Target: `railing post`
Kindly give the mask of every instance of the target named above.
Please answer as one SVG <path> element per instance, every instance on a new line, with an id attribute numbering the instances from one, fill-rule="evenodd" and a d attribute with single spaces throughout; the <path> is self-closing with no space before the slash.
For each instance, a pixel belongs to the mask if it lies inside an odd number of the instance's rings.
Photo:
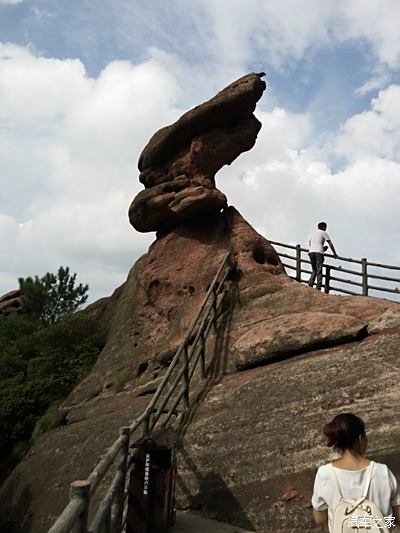
<path id="1" fill-rule="evenodd" d="M 216 288 L 215 286 L 212 292 L 212 318 L 214 330 L 215 332 L 217 329 L 217 301 Z"/>
<path id="2" fill-rule="evenodd" d="M 366 257 L 361 259 L 362 265 L 362 292 L 363 296 L 368 296 L 368 278 L 367 265 L 367 261 Z"/>
<path id="3" fill-rule="evenodd" d="M 129 441 L 130 431 L 129 427 L 120 427 L 119 434 L 123 437 L 123 441 L 121 449 L 121 459 L 117 469 L 121 474 L 121 481 L 116 491 L 115 498 L 111 510 L 111 533 L 121 533 L 124 507 L 124 501 L 127 467 L 127 461 L 129 450 Z"/>
<path id="4" fill-rule="evenodd" d="M 296 281 L 301 282 L 301 247 L 298 243 L 296 246 Z"/>
<path id="5" fill-rule="evenodd" d="M 188 348 L 186 344 L 183 351 L 184 373 L 183 372 L 184 387 L 184 399 L 186 408 L 189 408 L 189 400 L 190 402 L 189 393 L 189 365 Z"/>
<path id="6" fill-rule="evenodd" d="M 111 521 L 112 523 L 111 514 L 111 506 L 110 506 L 105 517 L 102 529 L 102 533 L 111 533 Z"/>
<path id="7" fill-rule="evenodd" d="M 84 507 L 78 522 L 73 531 L 73 533 L 87 533 L 88 522 L 89 502 L 90 483 L 86 480 L 79 480 L 73 481 L 70 485 L 70 499 L 80 499 L 83 503 Z"/>
<path id="8" fill-rule="evenodd" d="M 150 431 L 150 421 L 151 413 L 150 413 L 144 418 L 143 423 L 143 427 L 142 436 L 146 436 Z"/>
<path id="9" fill-rule="evenodd" d="M 325 276 L 324 293 L 328 294 L 330 290 L 330 284 L 331 270 L 331 266 L 329 265 L 325 265 Z"/>
<path id="10" fill-rule="evenodd" d="M 206 374 L 205 355 L 205 344 L 204 331 L 202 331 L 200 336 L 200 340 L 201 360 L 201 375 L 202 379 L 206 379 Z"/>
<path id="11" fill-rule="evenodd" d="M 113 477 L 112 485 L 96 511 L 93 523 L 96 531 L 100 531 L 97 525 L 99 521 L 100 529 L 119 533 L 124 530 L 126 521 L 125 492 L 128 463 L 127 457 L 129 445 L 129 434 L 137 429 L 142 431 L 142 436 L 147 436 L 154 428 L 162 414 L 167 413 L 167 419 L 160 426 L 165 426 L 171 416 L 177 414 L 176 409 L 183 397 L 188 408 L 190 399 L 189 392 L 190 380 L 195 371 L 194 364 L 202 355 L 202 375 L 206 376 L 205 359 L 205 353 L 207 336 L 212 324 L 217 327 L 217 320 L 218 296 L 221 292 L 216 290 L 217 286 L 223 287 L 222 278 L 225 282 L 228 272 L 223 273 L 224 277 L 220 277 L 227 263 L 233 265 L 232 254 L 226 254 L 218 269 L 202 303 L 185 336 L 178 348 L 168 369 L 146 409 L 134 422 L 129 428 L 121 428 L 120 437 L 107 451 L 105 455 L 89 476 L 88 480 L 73 482 L 70 487 L 71 502 L 63 511 L 51 529 L 58 533 L 64 531 L 70 533 L 88 533 L 88 514 L 91 495 L 108 471 L 115 458 L 121 453 L 121 460 L 117 465 L 117 474 Z M 184 389 L 180 388 L 175 399 L 175 403 L 166 411 L 165 407 L 181 383 L 183 377 L 184 383 Z M 194 333 L 200 320 L 201 326 L 201 333 Z M 190 339 L 197 336 L 196 344 L 189 345 Z M 202 353 L 197 352 L 199 339 Z M 155 404 L 161 398 L 161 403 L 157 409 Z M 180 367 L 182 354 L 184 367 Z"/>

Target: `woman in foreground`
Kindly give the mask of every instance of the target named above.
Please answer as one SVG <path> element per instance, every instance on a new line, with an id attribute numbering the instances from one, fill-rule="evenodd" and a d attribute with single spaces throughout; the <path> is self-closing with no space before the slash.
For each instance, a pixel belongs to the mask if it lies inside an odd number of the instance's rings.
<path id="1" fill-rule="evenodd" d="M 327 439 L 327 445 L 332 446 L 341 455 L 338 459 L 319 468 L 315 480 L 312 500 L 313 512 L 316 525 L 329 523 L 329 531 L 342 530 L 338 528 L 339 514 L 347 515 L 340 528 L 345 527 L 344 531 L 371 530 L 365 518 L 357 518 L 357 511 L 353 512 L 349 501 L 362 500 L 363 492 L 367 492 L 366 497 L 368 502 L 373 502 L 384 516 L 379 525 L 390 528 L 400 524 L 400 491 L 395 477 L 386 465 L 372 462 L 364 456 L 367 446 L 364 422 L 354 414 L 345 413 L 337 416 L 323 428 L 323 432 Z M 370 522 L 374 520 L 375 528 L 379 519 L 370 518 Z M 343 497 L 345 503 L 338 507 Z M 379 527 L 380 531 L 385 531 L 384 527 Z M 369 513 L 370 508 L 364 505 Z"/>

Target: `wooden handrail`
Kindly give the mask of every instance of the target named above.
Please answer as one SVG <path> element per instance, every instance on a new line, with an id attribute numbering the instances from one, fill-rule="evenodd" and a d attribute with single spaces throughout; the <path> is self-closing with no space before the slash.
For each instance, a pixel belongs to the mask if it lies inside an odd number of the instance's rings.
<path id="1" fill-rule="evenodd" d="M 333 259 L 340 262 L 351 263 L 355 265 L 360 265 L 359 270 L 354 270 L 330 263 L 324 263 L 323 270 L 323 278 L 325 281 L 324 292 L 328 293 L 332 290 L 346 294 L 371 296 L 370 291 L 380 292 L 394 294 L 400 294 L 400 288 L 396 286 L 383 286 L 373 285 L 369 283 L 370 279 L 386 282 L 393 285 L 393 283 L 400 283 L 400 279 L 392 276 L 387 276 L 370 273 L 369 267 L 400 271 L 400 266 L 390 265 L 368 261 L 366 258 L 358 259 L 341 256 L 336 256 L 325 253 L 324 257 L 328 259 Z M 296 272 L 295 276 L 288 276 L 300 282 L 308 282 L 302 276 L 303 273 L 312 273 L 302 268 L 302 264 L 311 264 L 310 260 L 302 255 L 308 253 L 308 249 L 300 246 L 299 244 L 295 245 L 283 243 L 276 241 L 269 241 L 272 245 L 296 251 L 296 255 L 291 255 L 287 253 L 277 250 L 278 255 L 282 258 L 294 261 L 293 265 L 286 263 L 282 263 L 284 267 Z M 334 281 L 344 284 L 348 284 L 362 289 L 359 293 L 348 290 L 340 286 L 332 286 L 330 281 Z M 339 274 L 346 273 L 361 278 L 361 281 L 357 281 L 338 277 L 331 274 L 332 270 Z"/>
<path id="2" fill-rule="evenodd" d="M 199 308 L 149 404 L 139 417 L 135 419 L 129 427 L 120 429 L 120 436 L 110 447 L 85 481 L 74 481 L 71 485 L 71 500 L 47 533 L 67 533 L 78 530 L 93 533 L 102 531 L 106 523 L 112 524 L 112 531 L 121 531 L 124 523 L 123 508 L 125 501 L 124 488 L 128 471 L 132 464 L 128 461 L 129 439 L 141 425 L 144 436 L 154 430 L 161 417 L 165 415 L 160 427 L 165 427 L 174 415 L 180 402 L 185 399 L 184 410 L 190 407 L 189 387 L 199 361 L 201 361 L 201 376 L 206 378 L 205 351 L 206 340 L 212 326 L 216 327 L 219 311 L 222 305 L 226 281 L 233 268 L 232 254 L 227 251 Z M 111 480 L 107 492 L 99 504 L 89 529 L 87 529 L 87 521 L 90 498 L 115 461 L 120 456 L 120 462 L 116 473 Z M 112 513 L 113 507 L 117 511 Z M 172 396 L 177 392 L 176 397 Z"/>

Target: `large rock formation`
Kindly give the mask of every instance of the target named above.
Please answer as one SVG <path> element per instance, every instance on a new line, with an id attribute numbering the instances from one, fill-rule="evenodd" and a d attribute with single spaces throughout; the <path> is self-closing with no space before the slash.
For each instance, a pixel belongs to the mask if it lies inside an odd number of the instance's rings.
<path id="1" fill-rule="evenodd" d="M 400 374 L 397 360 L 400 337 L 399 305 L 380 299 L 326 295 L 289 279 L 273 247 L 243 219 L 232 206 L 221 210 L 222 204 L 199 201 L 188 183 L 188 199 L 193 208 L 176 217 L 163 192 L 155 203 L 134 200 L 130 217 L 136 227 L 157 229 L 162 234 L 132 269 L 125 284 L 113 294 L 90 307 L 108 327 L 107 342 L 92 372 L 70 395 L 62 407 L 63 424 L 41 437 L 3 486 L 1 499 L 24 533 L 45 531 L 67 502 L 69 482 L 87 477 L 103 450 L 113 442 L 119 427 L 136 418 L 144 410 L 205 294 L 219 264 L 228 250 L 232 252 L 235 268 L 230 277 L 230 299 L 219 321 L 219 328 L 210 341 L 207 364 L 208 380 L 197 385 L 197 402 L 179 426 L 178 505 L 199 509 L 210 516 L 261 532 L 279 531 L 294 532 L 313 530 L 309 500 L 315 466 L 328 458 L 319 434 L 324 422 L 342 409 L 355 411 L 366 419 L 374 458 L 387 458 L 396 472 L 400 471 L 399 457 L 400 427 L 394 411 L 398 405 Z M 144 192 L 155 190 L 180 179 L 171 170 L 180 152 L 191 159 L 190 150 L 214 118 L 229 145 L 228 124 L 241 124 L 240 130 L 260 95 L 260 75 L 250 75 L 216 98 L 185 115 L 176 124 L 157 133 L 140 158 L 141 178 L 148 186 Z M 211 170 L 200 186 L 208 190 L 204 194 L 223 194 L 212 187 Z M 246 89 L 242 101 L 231 96 L 242 83 Z M 150 187 L 151 175 L 161 180 Z M 186 117 L 193 113 L 193 130 Z M 200 176 L 197 166 L 190 179 Z M 172 181 L 161 181 L 168 173 Z M 218 165 L 229 160 L 221 156 Z"/>
<path id="2" fill-rule="evenodd" d="M 266 85 L 261 79 L 264 73 L 247 75 L 230 85 L 210 100 L 183 115 L 177 122 L 158 131 L 151 139 L 139 158 L 140 181 L 145 185 L 145 190 L 139 193 L 132 203 L 129 212 L 130 221 L 136 230 L 143 232 L 170 229 L 182 222 L 207 213 L 216 212 L 227 206 L 226 196 L 215 187 L 214 176 L 221 167 L 232 162 L 243 152 L 252 149 L 261 125 L 253 114 L 257 102 L 261 97 Z"/>
<path id="3" fill-rule="evenodd" d="M 355 412 L 366 420 L 369 443 L 368 455 L 375 460 L 387 463 L 400 479 L 400 437 L 399 406 L 400 388 L 399 351 L 400 327 L 364 339 L 336 347 L 308 352 L 287 361 L 221 376 L 207 390 L 198 406 L 193 410 L 188 426 L 182 428 L 179 458 L 178 500 L 181 506 L 200 509 L 208 516 L 231 522 L 241 527 L 259 532 L 301 533 L 314 531 L 310 501 L 316 468 L 334 457 L 326 447 L 322 435 L 322 426 L 340 412 Z"/>

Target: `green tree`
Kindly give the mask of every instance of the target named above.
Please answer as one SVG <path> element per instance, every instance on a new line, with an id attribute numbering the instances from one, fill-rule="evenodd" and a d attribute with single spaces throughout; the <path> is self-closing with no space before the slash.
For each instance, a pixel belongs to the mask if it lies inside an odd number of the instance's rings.
<path id="1" fill-rule="evenodd" d="M 38 425 L 35 431 L 35 437 L 59 420 L 57 408 L 77 383 L 87 375 L 104 345 L 105 333 L 97 313 L 82 311 L 70 315 L 54 324 L 41 326 L 31 333 L 23 335 L 10 343 L 4 351 L 0 351 L 0 485 L 12 468 L 30 447 L 32 430 Z M 3 532 L 0 520 L 0 531 Z"/>
<path id="2" fill-rule="evenodd" d="M 43 326 L 39 321 L 31 319 L 28 315 L 25 315 L 15 312 L 8 315 L 0 315 L 0 353 L 6 349 L 12 343 L 23 336 L 31 334 L 38 329 Z"/>
<path id="3" fill-rule="evenodd" d="M 77 310 L 87 299 L 88 285 L 84 285 L 80 284 L 76 286 L 76 274 L 71 275 L 69 271 L 69 267 L 59 267 L 57 274 L 47 273 L 40 278 L 37 276 L 33 277 L 19 278 L 19 284 L 22 294 L 23 312 L 41 321 L 45 324 L 53 324 Z"/>

